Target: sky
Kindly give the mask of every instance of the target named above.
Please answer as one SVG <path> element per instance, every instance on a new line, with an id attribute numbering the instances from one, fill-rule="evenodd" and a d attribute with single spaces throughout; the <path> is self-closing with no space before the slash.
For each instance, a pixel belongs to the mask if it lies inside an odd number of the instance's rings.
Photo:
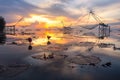
<path id="1" fill-rule="evenodd" d="M 0 16 L 3 16 L 8 24 L 14 24 L 18 21 L 23 17 L 23 20 L 16 25 L 24 26 L 28 26 L 45 27 L 50 27 L 54 26 L 55 27 L 59 25 L 60 26 L 68 25 L 72 24 L 76 25 L 80 23 L 74 23 L 78 21 L 79 21 L 80 18 L 89 13 L 90 10 L 93 10 L 95 14 L 99 15 L 101 18 L 103 22 L 115 24 L 120 24 L 120 0 L 0 0 Z M 87 18 L 84 18 L 84 22 L 87 22 L 86 19 Z"/>

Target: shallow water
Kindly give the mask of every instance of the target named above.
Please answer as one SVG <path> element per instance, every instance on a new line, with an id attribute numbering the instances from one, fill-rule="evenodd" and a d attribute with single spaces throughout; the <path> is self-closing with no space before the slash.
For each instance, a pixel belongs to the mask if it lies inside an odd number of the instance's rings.
<path id="1" fill-rule="evenodd" d="M 6 77 L 0 76 L 0 80 L 119 80 L 120 78 L 119 73 L 120 75 L 120 69 L 119 71 L 120 65 L 120 52 L 119 48 L 120 46 L 120 42 L 118 41 L 119 37 L 114 36 L 117 34 L 112 33 L 112 36 L 103 40 L 99 40 L 95 38 L 87 37 L 82 37 L 78 35 L 76 38 L 76 34 L 68 35 L 63 35 L 61 32 L 60 34 L 56 36 L 54 31 L 54 33 L 51 32 L 50 35 L 48 31 L 45 33 L 38 34 L 40 35 L 45 34 L 45 35 L 42 36 L 42 39 L 46 41 L 43 41 L 43 43 L 40 43 L 41 40 L 40 41 L 41 37 L 37 38 L 38 40 L 36 45 L 34 45 L 32 50 L 28 50 L 28 44 L 24 45 L 7 45 L 9 44 L 0 45 L 0 64 L 4 65 L 15 64 L 29 64 L 31 65 L 30 68 L 18 75 L 11 77 Z M 32 58 L 31 56 L 34 55 L 43 53 L 44 52 L 53 52 L 56 54 L 65 54 L 69 55 L 69 57 L 75 56 L 80 54 L 90 56 L 88 55 L 93 55 L 99 57 L 101 60 L 101 62 L 97 64 L 95 65 L 97 66 L 87 65 L 71 64 L 67 62 L 63 59 L 54 61 L 44 61 L 37 59 Z M 104 43 L 108 44 L 111 43 L 116 45 L 114 46 L 118 47 L 115 49 L 113 48 L 113 44 L 112 46 L 104 47 L 105 46 L 101 47 L 97 46 L 98 43 Z M 52 49 L 48 50 L 46 49 L 50 46 L 56 47 L 54 46 L 60 47 L 64 47 L 68 49 L 66 50 L 55 50 L 51 48 Z M 50 40 L 51 44 L 47 46 L 47 42 L 46 33 L 48 36 L 48 34 L 53 37 Z M 101 65 L 106 63 L 108 63 L 106 62 L 111 62 L 111 65 L 105 67 Z M 88 42 L 92 42 L 96 44 L 92 45 L 94 44 L 89 44 Z M 75 67 L 73 69 L 71 66 L 71 65 Z M 81 44 L 80 43 L 80 42 L 85 42 Z M 58 33 L 57 31 L 56 34 Z"/>

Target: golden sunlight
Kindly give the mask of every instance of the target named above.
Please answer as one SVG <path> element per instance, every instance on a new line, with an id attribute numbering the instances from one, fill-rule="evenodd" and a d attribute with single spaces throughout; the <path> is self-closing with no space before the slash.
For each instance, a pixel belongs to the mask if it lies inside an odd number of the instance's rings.
<path id="1" fill-rule="evenodd" d="M 39 23 L 38 26 L 41 26 L 45 28 L 57 27 L 61 28 L 59 27 L 63 27 L 63 25 L 59 22 L 63 21 L 67 21 L 69 20 L 65 17 L 57 17 L 57 18 L 53 16 L 43 15 L 39 15 L 31 14 L 29 18 L 26 18 L 23 20 L 27 23 L 33 23 L 38 22 Z"/>
<path id="2" fill-rule="evenodd" d="M 62 38 L 60 38 L 64 36 L 64 34 L 63 33 L 59 31 L 60 32 L 47 30 L 46 31 L 42 31 L 37 33 L 37 34 L 39 37 L 38 38 L 33 40 L 33 44 L 34 46 L 39 45 L 46 45 L 48 41 L 55 43 L 62 44 L 68 43 L 66 42 L 68 41 Z M 47 36 L 48 36 L 52 37 L 48 40 Z"/>
<path id="3" fill-rule="evenodd" d="M 34 26 L 32 27 L 43 28 L 62 28 L 64 26 L 67 26 L 74 22 L 75 20 L 72 19 L 64 16 L 59 16 L 55 17 L 57 16 L 45 15 L 40 14 L 42 15 L 32 14 L 30 14 L 29 17 L 25 17 L 20 21 L 18 22 L 16 26 L 18 27 L 23 26 L 29 26 L 29 27 L 33 24 L 37 22 L 38 23 Z M 12 25 L 16 24 L 17 20 L 16 22 L 10 23 L 7 25 Z M 18 16 L 18 18 L 17 16 L 18 20 L 22 17 Z M 61 23 L 63 20 L 64 24 L 63 26 L 63 23 Z"/>

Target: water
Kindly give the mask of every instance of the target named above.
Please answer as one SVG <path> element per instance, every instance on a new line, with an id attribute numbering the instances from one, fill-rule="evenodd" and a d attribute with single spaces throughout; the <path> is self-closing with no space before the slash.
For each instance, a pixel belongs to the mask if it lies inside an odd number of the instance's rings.
<path id="1" fill-rule="evenodd" d="M 120 53 L 119 46 L 120 48 L 119 36 L 116 34 L 112 33 L 112 35 L 110 38 L 106 38 L 103 40 L 99 40 L 95 38 L 97 37 L 88 37 L 82 36 L 84 37 L 77 37 L 79 36 L 78 33 L 76 38 L 76 34 L 64 35 L 63 33 L 54 31 L 46 31 L 48 32 L 38 33 L 37 37 L 39 34 L 40 36 L 40 37 L 33 40 L 33 42 L 36 42 L 35 46 L 33 43 L 33 48 L 32 50 L 28 50 L 29 43 L 28 45 L 26 40 L 25 44 L 26 43 L 25 45 L 7 45 L 9 44 L 0 45 L 0 64 L 4 65 L 17 64 L 30 64 L 30 66 L 28 69 L 21 73 L 15 76 L 10 77 L 0 76 L 0 80 L 119 80 L 120 78 L 119 73 L 120 75 L 120 69 L 119 71 L 120 65 Z M 90 56 L 91 55 L 99 57 L 101 60 L 102 61 L 95 65 L 97 66 L 87 65 L 71 64 L 67 62 L 63 59 L 58 60 L 54 61 L 45 61 L 37 59 L 32 58 L 31 56 L 44 53 L 45 52 L 53 52 L 56 54 L 65 54 L 71 56 L 69 57 L 75 56 L 79 54 L 86 55 Z M 108 44 L 111 43 L 115 45 L 116 49 L 114 51 L 113 45 L 111 46 L 105 47 L 103 46 L 102 48 L 96 45 L 96 44 L 97 43 L 104 43 Z M 51 36 L 51 38 L 49 41 L 52 43 L 48 45 L 47 46 L 47 41 L 48 41 L 46 37 L 47 35 Z M 106 62 L 111 62 L 111 65 L 105 67 L 101 65 L 106 63 L 108 63 Z M 56 47 L 58 50 L 55 50 L 52 48 L 48 50 L 46 49 L 49 47 Z M 58 49 L 61 47 L 64 49 L 64 48 L 68 48 L 65 50 Z M 88 44 L 88 42 L 92 42 L 95 43 L 95 44 Z M 80 44 L 80 42 L 85 42 L 85 45 L 84 43 Z M 71 67 L 71 65 L 74 65 L 74 68 Z M 8 42 L 6 43 L 9 43 L 9 40 L 7 40 Z"/>

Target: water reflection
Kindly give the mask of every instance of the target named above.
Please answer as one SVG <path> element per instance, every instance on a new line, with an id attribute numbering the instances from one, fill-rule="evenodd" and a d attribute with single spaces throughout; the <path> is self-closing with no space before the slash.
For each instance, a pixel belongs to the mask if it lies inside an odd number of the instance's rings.
<path id="1" fill-rule="evenodd" d="M 75 34 L 72 36 L 71 34 L 67 34 L 67 35 L 62 32 L 64 31 L 56 30 L 42 30 L 39 32 L 35 32 L 37 33 L 33 36 L 34 35 L 30 36 L 25 37 L 27 36 L 26 35 L 18 36 L 14 38 L 20 38 L 20 39 L 24 37 L 27 42 L 29 43 L 28 48 L 28 50 L 32 50 L 32 46 L 46 45 L 50 45 L 51 43 L 54 44 L 62 44 L 66 45 L 67 44 L 72 44 L 73 46 L 73 43 L 76 43 L 76 45 L 85 47 L 86 49 L 87 47 L 87 50 L 85 50 L 89 52 L 94 50 L 94 48 L 96 45 L 96 43 L 98 47 L 101 48 L 112 48 L 114 50 L 120 50 L 120 48 L 116 47 L 115 44 L 113 44 L 113 40 L 109 39 L 106 39 L 102 40 L 95 37 L 89 37 L 90 35 L 89 36 L 88 35 L 84 36 L 86 35 L 82 36 L 74 36 Z M 2 35 L 0 38 L 0 43 L 4 44 L 6 39 L 5 35 Z M 17 44 L 13 42 L 12 44 Z M 91 34 L 89 33 L 88 33 L 86 34 Z M 87 36 L 88 36 L 87 38 L 86 36 Z M 104 40 L 104 44 L 103 42 Z M 110 44 L 111 42 L 112 44 Z"/>
<path id="2" fill-rule="evenodd" d="M 48 39 L 47 45 L 50 45 L 51 44 L 50 40 L 51 36 L 47 35 L 47 39 Z"/>
<path id="3" fill-rule="evenodd" d="M 120 47 L 116 47 L 114 44 L 113 50 L 120 50 Z"/>
<path id="4" fill-rule="evenodd" d="M 52 43 L 49 41 L 48 40 L 47 45 L 50 45 Z"/>
<path id="5" fill-rule="evenodd" d="M 105 43 L 102 43 L 98 44 L 98 47 L 101 48 L 112 48 L 114 50 L 120 50 L 120 47 L 116 47 L 116 45 L 115 44 Z"/>
<path id="6" fill-rule="evenodd" d="M 29 43 L 28 50 L 32 50 L 32 38 L 28 37 L 30 38 L 27 39 Z"/>
<path id="7" fill-rule="evenodd" d="M 58 60 L 52 59 L 55 61 L 50 63 L 52 64 L 47 64 L 41 68 L 41 66 L 34 69 L 30 75 L 30 78 L 34 76 L 40 78 L 44 76 L 45 76 L 46 80 L 50 79 L 52 77 L 52 80 L 56 79 L 52 76 L 57 76 L 59 78 L 57 79 L 65 80 L 81 80 L 78 78 L 82 78 L 84 76 L 82 76 L 85 72 L 85 77 L 89 74 L 94 77 L 96 77 L 95 74 L 101 74 L 100 75 L 104 74 L 104 72 L 100 72 L 100 71 L 104 71 L 104 69 L 100 67 L 109 67 L 115 63 L 107 62 L 112 60 L 107 59 L 104 63 L 99 65 L 92 63 L 91 63 L 88 65 L 82 65 L 85 68 L 80 68 L 81 65 L 75 66 L 74 65 L 73 63 L 69 64 L 65 61 L 68 58 L 74 56 L 71 61 L 74 62 L 78 61 L 82 61 L 80 57 L 86 58 L 86 61 L 90 61 L 88 57 L 84 56 L 82 56 L 82 53 L 84 53 L 84 55 L 88 54 L 91 55 L 87 52 L 86 54 L 84 51 L 81 51 L 87 48 L 88 48 L 87 51 L 91 52 L 91 53 L 96 51 L 97 55 L 99 52 L 97 49 L 100 49 L 101 51 L 105 50 L 101 48 L 110 48 L 111 50 L 111 46 L 114 47 L 110 44 L 104 43 L 99 43 L 101 44 L 97 45 L 98 43 L 92 38 L 88 39 L 90 38 L 84 39 L 86 38 L 79 38 L 71 36 L 70 35 L 66 37 L 62 32 L 50 31 L 45 31 L 41 32 L 38 32 L 39 39 L 35 37 L 35 39 L 31 38 L 26 39 L 29 41 L 28 50 L 32 50 L 32 44 L 34 41 L 34 44 L 39 45 L 44 45 L 42 44 L 49 45 L 51 46 L 41 46 L 39 47 L 42 52 L 49 51 L 48 53 L 53 52 L 55 52 L 54 55 L 49 55 L 48 60 L 47 58 L 47 54 L 43 54 L 42 59 L 44 58 L 46 61 L 46 62 L 50 60 L 49 58 L 55 58 L 57 57 L 56 55 L 57 54 L 64 57 L 64 59 L 60 59 Z M 31 59 L 34 61 L 28 60 L 35 63 L 32 65 L 37 64 L 37 60 L 40 64 L 43 62 L 40 59 L 36 60 L 34 59 L 35 60 Z M 49 44 L 53 43 L 60 43 L 65 45 L 59 45 L 55 44 L 58 46 L 53 45 L 53 46 Z M 68 76 L 68 78 L 67 79 L 61 78 L 62 76 L 64 77 Z M 110 54 L 108 51 L 104 51 L 105 54 L 107 54 L 107 52 Z M 31 57 L 38 58 L 40 57 L 38 56 L 36 57 L 34 56 Z M 92 74 L 90 74 L 94 71 L 97 71 Z M 77 54 L 81 54 L 80 55 L 76 57 Z M 100 47 L 98 48 L 99 47 L 96 48 L 96 45 Z M 76 76 L 80 74 L 82 75 L 80 76 Z M 73 77 L 70 79 L 69 75 L 70 76 Z M 68 43 L 66 42 L 72 42 L 70 43 L 66 44 Z M 91 66 L 95 66 L 94 68 L 92 67 Z M 96 61 L 98 60 L 94 60 L 92 61 Z M 89 57 L 92 58 L 93 60 L 93 57 Z M 59 54 L 63 53 L 62 54 L 62 55 Z M 95 79 L 98 80 L 98 79 L 99 78 Z M 59 52 L 61 53 L 56 53 Z M 117 49 L 116 47 L 115 49 Z M 90 80 L 89 78 L 88 80 Z M 91 80 L 93 80 L 92 78 Z M 54 56 L 55 54 L 55 57 Z M 58 57 L 59 58 L 59 55 Z M 90 68 L 89 66 L 90 65 Z M 34 72 L 34 75 L 33 74 Z M 46 75 L 47 74 L 49 75 Z M 76 78 L 73 78 L 74 77 Z"/>
<path id="8" fill-rule="evenodd" d="M 0 44 L 5 44 L 6 41 L 6 37 L 5 33 L 1 33 L 3 34 L 0 34 Z"/>
<path id="9" fill-rule="evenodd" d="M 47 45 L 51 44 L 51 42 L 63 44 L 67 42 L 68 41 L 61 37 L 64 37 L 64 35 L 62 31 L 56 30 L 44 30 L 40 32 L 36 32 L 36 36 L 39 36 L 37 38 L 33 40 L 33 43 L 36 47 L 36 45 Z M 46 43 L 47 43 L 48 44 L 46 44 Z"/>
<path id="10" fill-rule="evenodd" d="M 28 50 L 32 50 L 32 45 L 29 45 L 28 48 Z"/>

